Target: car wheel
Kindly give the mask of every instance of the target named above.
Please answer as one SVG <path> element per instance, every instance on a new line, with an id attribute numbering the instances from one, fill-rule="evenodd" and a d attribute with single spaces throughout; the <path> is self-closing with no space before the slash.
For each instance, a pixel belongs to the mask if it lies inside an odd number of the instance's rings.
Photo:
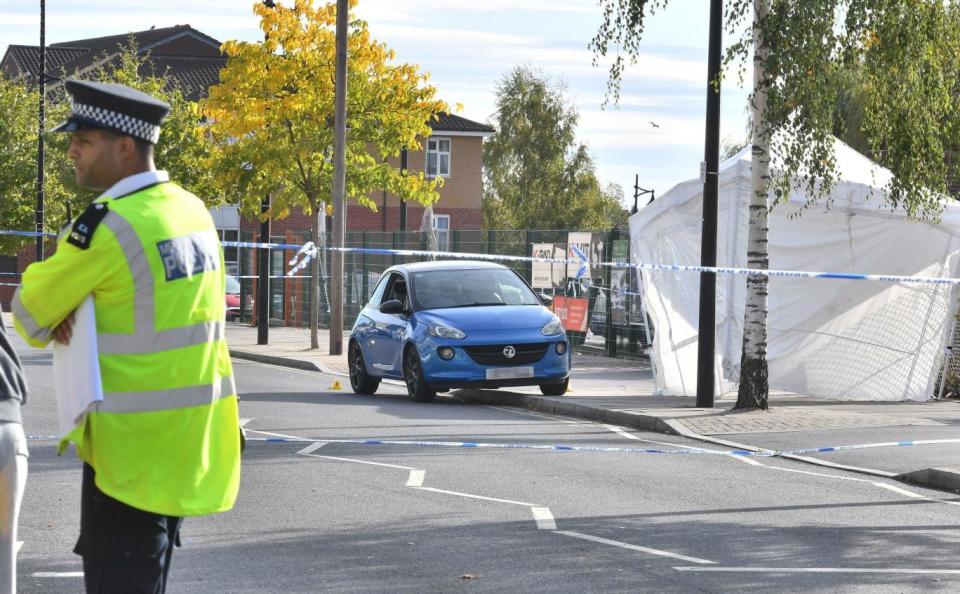
<path id="1" fill-rule="evenodd" d="M 567 392 L 569 382 L 569 377 L 561 383 L 555 384 L 540 384 L 540 389 L 543 394 L 547 396 L 560 396 Z"/>
<path id="2" fill-rule="evenodd" d="M 434 400 L 437 393 L 429 388 L 424 379 L 419 355 L 414 347 L 408 347 L 405 352 L 404 357 L 403 373 L 409 397 L 413 400 L 419 402 L 429 402 Z"/>
<path id="3" fill-rule="evenodd" d="M 354 393 L 361 394 L 371 394 L 375 393 L 380 384 L 380 379 L 372 376 L 367 373 L 361 349 L 357 342 L 351 342 L 349 348 L 349 374 L 351 386 Z"/>

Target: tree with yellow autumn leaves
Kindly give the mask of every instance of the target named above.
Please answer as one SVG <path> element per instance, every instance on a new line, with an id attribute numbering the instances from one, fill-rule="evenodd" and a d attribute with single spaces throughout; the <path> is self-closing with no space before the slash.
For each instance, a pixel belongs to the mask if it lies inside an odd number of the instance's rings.
<path id="1" fill-rule="evenodd" d="M 331 198 L 332 178 L 336 4 L 314 6 L 310 0 L 297 0 L 292 7 L 254 5 L 265 40 L 257 43 L 228 41 L 222 47 L 229 61 L 200 107 L 207 123 L 203 131 L 212 137 L 216 149 L 208 162 L 226 199 L 241 204 L 241 211 L 248 216 L 258 215 L 262 197 L 268 194 L 273 198 L 268 217 L 283 219 L 296 207 L 312 215 L 312 241 L 319 246 L 319 223 L 316 215 Z M 427 179 L 422 172 L 403 172 L 387 163 L 387 158 L 398 156 L 402 149 L 418 150 L 420 139 L 430 135 L 430 122 L 446 107 L 415 64 L 394 63 L 395 52 L 372 38 L 366 23 L 351 16 L 348 39 L 346 200 L 377 210 L 368 193 L 384 189 L 407 200 L 429 206 L 438 200 L 441 178 Z M 315 258 L 311 268 L 311 341 L 314 349 L 318 346 L 316 335 L 319 267 Z"/>

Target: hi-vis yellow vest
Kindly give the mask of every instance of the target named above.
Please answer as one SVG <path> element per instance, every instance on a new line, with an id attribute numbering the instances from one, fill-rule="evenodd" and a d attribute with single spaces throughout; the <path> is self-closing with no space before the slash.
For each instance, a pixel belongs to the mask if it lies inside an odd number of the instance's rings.
<path id="1" fill-rule="evenodd" d="M 45 261 L 32 264 L 24 273 L 12 305 L 17 330 L 33 346 L 43 346 L 51 340 L 51 331 L 92 292 L 94 301 L 104 399 L 66 439 L 75 442 L 79 456 L 96 470 L 96 485 L 111 497 L 148 512 L 174 516 L 190 516 L 225 511 L 232 507 L 239 488 L 240 454 L 237 399 L 231 363 L 224 337 L 225 301 L 223 255 L 212 219 L 202 201 L 173 183 L 160 183 L 119 198 L 101 197 L 84 212 L 60 240 L 55 254 Z"/>

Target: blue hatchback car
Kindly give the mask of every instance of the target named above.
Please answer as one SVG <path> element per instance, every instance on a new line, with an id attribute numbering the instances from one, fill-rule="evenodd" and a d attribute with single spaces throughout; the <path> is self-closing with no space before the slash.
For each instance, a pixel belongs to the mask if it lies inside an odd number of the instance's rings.
<path id="1" fill-rule="evenodd" d="M 494 388 L 512 386 L 537 385 L 545 395 L 561 395 L 567 391 L 570 366 L 569 344 L 561 321 L 547 308 L 549 297 L 537 295 L 515 271 L 496 263 L 471 261 L 441 261 L 406 264 L 391 267 L 381 277 L 369 302 L 360 313 L 350 335 L 348 351 L 351 386 L 355 393 L 370 394 L 375 392 L 383 378 L 404 379 L 410 397 L 417 401 L 432 401 L 437 393 L 456 388 Z"/>

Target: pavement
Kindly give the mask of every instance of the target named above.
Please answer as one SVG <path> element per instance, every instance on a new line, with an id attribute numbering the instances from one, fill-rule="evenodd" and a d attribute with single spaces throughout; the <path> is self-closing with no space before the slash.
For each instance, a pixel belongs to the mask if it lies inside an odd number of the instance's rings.
<path id="1" fill-rule="evenodd" d="M 780 458 L 873 476 L 889 478 L 929 488 L 960 493 L 960 446 L 949 442 L 960 437 L 955 427 L 960 423 L 960 402 L 953 400 L 918 402 L 865 402 L 837 401 L 784 392 L 770 392 L 769 410 L 731 411 L 737 394 L 719 395 L 713 408 L 697 408 L 693 397 L 657 395 L 649 363 L 580 355 L 574 355 L 569 393 L 559 397 L 542 396 L 537 387 L 493 390 L 457 390 L 453 394 L 458 398 L 492 404 L 522 407 L 536 411 L 681 436 L 725 448 L 755 452 L 783 452 L 840 446 L 883 444 L 900 444 L 895 446 L 843 448 L 839 450 L 777 454 Z M 309 330 L 283 327 L 270 328 L 268 345 L 257 345 L 257 328 L 230 322 L 226 334 L 232 357 L 341 376 L 341 388 L 350 391 L 346 355 L 328 355 L 329 336 L 326 330 L 318 331 L 319 349 L 310 349 Z M 932 444 L 903 443 L 929 440 L 940 442 Z"/>

